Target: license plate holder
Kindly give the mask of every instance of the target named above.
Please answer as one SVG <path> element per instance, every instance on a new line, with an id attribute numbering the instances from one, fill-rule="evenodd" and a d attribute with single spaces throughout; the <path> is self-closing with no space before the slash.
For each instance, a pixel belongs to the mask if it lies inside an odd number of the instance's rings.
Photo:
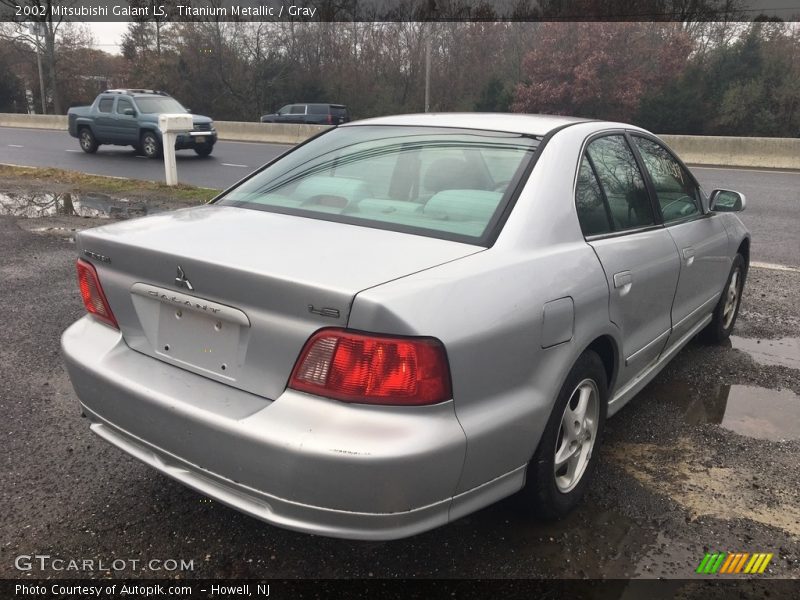
<path id="1" fill-rule="evenodd" d="M 172 291 L 142 283 L 132 285 L 132 299 L 146 336 L 155 354 L 165 360 L 187 368 L 230 380 L 235 380 L 239 374 L 246 349 L 250 324 L 246 315 L 238 309 L 179 292 Z"/>

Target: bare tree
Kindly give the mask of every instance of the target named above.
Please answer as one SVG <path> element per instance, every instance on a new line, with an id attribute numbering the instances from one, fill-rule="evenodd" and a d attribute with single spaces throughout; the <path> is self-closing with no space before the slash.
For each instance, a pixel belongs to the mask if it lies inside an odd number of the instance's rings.
<path id="1" fill-rule="evenodd" d="M 52 8 L 54 4 L 53 0 L 0 0 L 0 4 L 12 9 L 18 5 L 35 7 L 34 13 L 41 16 L 27 17 L 35 23 L 39 23 L 38 28 L 44 43 L 44 56 L 49 86 L 49 90 L 54 112 L 58 114 L 62 114 L 61 96 L 57 80 L 57 70 L 56 37 L 63 20 L 59 17 L 53 18 Z M 12 22 L 0 32 L 3 37 L 11 37 L 32 45 L 38 50 L 40 49 L 39 37 L 31 30 L 30 23 Z M 69 6 L 74 3 L 69 0 L 60 1 L 58 6 Z"/>

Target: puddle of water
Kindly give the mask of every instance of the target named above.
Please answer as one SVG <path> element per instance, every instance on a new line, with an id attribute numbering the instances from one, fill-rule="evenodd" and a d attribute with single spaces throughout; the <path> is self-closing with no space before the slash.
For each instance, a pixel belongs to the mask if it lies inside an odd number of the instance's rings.
<path id="1" fill-rule="evenodd" d="M 800 439 L 800 396 L 789 390 L 774 390 L 756 386 L 740 385 L 717 385 L 708 390 L 693 389 L 685 382 L 680 381 L 648 386 L 642 393 L 654 396 L 661 402 L 678 404 L 684 411 L 684 420 L 691 424 L 711 423 L 745 436 L 775 441 Z"/>
<path id="2" fill-rule="evenodd" d="M 747 353 L 758 363 L 766 365 L 777 365 L 800 369 L 800 338 L 763 339 L 763 340 L 731 336 L 732 347 Z"/>
<path id="3" fill-rule="evenodd" d="M 0 192 L 0 215 L 8 215 L 26 218 L 35 218 L 62 215 L 85 217 L 126 219 L 145 215 L 149 213 L 147 205 L 142 202 L 132 202 L 126 199 L 115 199 L 104 194 L 94 193 L 80 194 L 67 192 L 63 193 L 38 192 L 32 193 L 8 193 Z"/>
<path id="4" fill-rule="evenodd" d="M 800 439 L 800 397 L 789 390 L 772 390 L 755 386 L 737 385 L 720 385 L 716 394 L 707 396 L 694 403 L 690 410 L 698 404 L 702 405 L 703 410 L 687 411 L 687 416 L 701 417 L 698 422 L 714 423 L 741 435 L 775 441 Z"/>

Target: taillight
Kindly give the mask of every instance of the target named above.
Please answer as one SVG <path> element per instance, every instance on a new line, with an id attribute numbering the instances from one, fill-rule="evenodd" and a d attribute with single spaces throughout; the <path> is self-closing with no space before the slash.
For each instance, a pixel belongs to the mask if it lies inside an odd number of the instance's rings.
<path id="1" fill-rule="evenodd" d="M 80 291 L 86 310 L 91 314 L 101 321 L 119 330 L 118 324 L 110 308 L 100 283 L 96 270 L 92 264 L 81 259 L 79 259 L 76 264 Z"/>
<path id="2" fill-rule="evenodd" d="M 331 114 L 328 114 L 327 117 L 327 124 L 333 124 L 333 119 Z"/>
<path id="3" fill-rule="evenodd" d="M 449 367 L 444 348 L 440 341 L 430 338 L 406 338 L 364 334 L 338 329 L 323 329 L 312 336 L 303 348 L 289 381 L 290 388 L 347 402 L 389 405 L 425 405 L 438 403 L 452 398 Z"/>

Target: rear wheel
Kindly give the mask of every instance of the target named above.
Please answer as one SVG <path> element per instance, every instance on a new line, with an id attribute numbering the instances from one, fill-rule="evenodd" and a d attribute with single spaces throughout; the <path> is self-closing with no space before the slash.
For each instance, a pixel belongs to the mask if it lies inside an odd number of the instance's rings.
<path id="1" fill-rule="evenodd" d="M 89 128 L 83 127 L 79 133 L 79 142 L 83 151 L 87 153 L 95 153 L 99 146 L 93 134 Z"/>
<path id="2" fill-rule="evenodd" d="M 720 343 L 729 337 L 734 327 L 737 318 L 742 296 L 746 272 L 745 260 L 741 254 L 737 254 L 733 262 L 729 276 L 722 294 L 713 314 L 712 320 L 702 333 L 704 340 L 713 343 Z"/>
<path id="3" fill-rule="evenodd" d="M 602 434 L 607 410 L 607 380 L 605 368 L 600 358 L 595 352 L 587 350 L 578 359 L 568 375 L 559 395 L 536 452 L 528 466 L 526 487 L 523 493 L 538 516 L 547 519 L 556 519 L 565 515 L 577 505 L 586 491 L 597 461 L 596 449 Z"/>
<path id="4" fill-rule="evenodd" d="M 158 158 L 161 153 L 161 144 L 156 135 L 151 132 L 145 132 L 141 138 L 141 145 L 142 154 L 148 158 Z"/>

